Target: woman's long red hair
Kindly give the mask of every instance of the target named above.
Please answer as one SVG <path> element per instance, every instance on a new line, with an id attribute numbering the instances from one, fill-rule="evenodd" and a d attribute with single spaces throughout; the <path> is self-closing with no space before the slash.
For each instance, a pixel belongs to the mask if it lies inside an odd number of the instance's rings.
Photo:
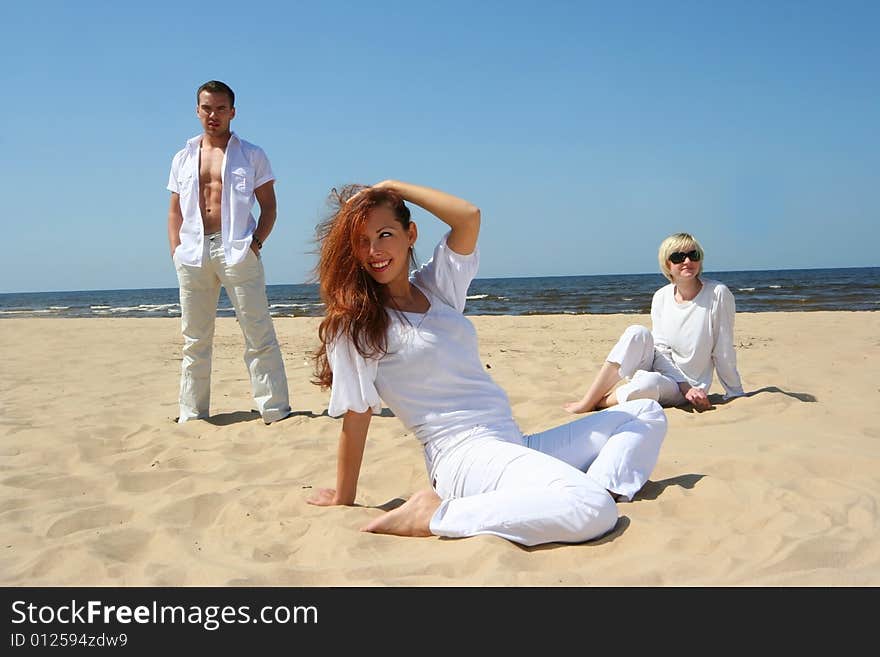
<path id="1" fill-rule="evenodd" d="M 312 382 L 323 389 L 331 386 L 333 378 L 327 355 L 329 343 L 341 336 L 347 337 L 363 357 L 380 357 L 386 353 L 386 333 L 390 320 L 384 306 L 385 290 L 362 267 L 356 255 L 357 241 L 372 208 L 383 205 L 390 208 L 405 230 L 410 228 L 410 212 L 400 195 L 390 190 L 368 188 L 361 185 L 348 185 L 340 191 L 332 190 L 329 200 L 333 211 L 331 216 L 316 227 L 319 259 L 314 272 L 319 285 L 321 299 L 325 305 L 325 315 L 319 326 L 318 332 L 320 347 L 314 355 L 315 377 Z"/>

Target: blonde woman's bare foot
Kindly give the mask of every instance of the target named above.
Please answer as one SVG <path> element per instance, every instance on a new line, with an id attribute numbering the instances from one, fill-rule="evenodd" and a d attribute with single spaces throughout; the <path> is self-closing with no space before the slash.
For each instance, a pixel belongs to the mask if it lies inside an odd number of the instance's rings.
<path id="1" fill-rule="evenodd" d="M 602 410 L 617 405 L 619 402 L 616 394 L 616 390 L 612 390 L 603 397 L 596 405 L 594 410 Z"/>
<path id="2" fill-rule="evenodd" d="M 582 400 L 575 402 L 569 402 L 563 405 L 562 408 L 570 413 L 577 414 L 588 412 L 594 409 L 591 406 L 582 399 Z"/>
<path id="3" fill-rule="evenodd" d="M 412 536 L 423 537 L 432 535 L 429 529 L 430 521 L 434 513 L 440 505 L 441 499 L 432 489 L 428 488 L 417 492 L 401 506 L 380 516 L 363 527 L 361 531 L 402 536 Z"/>

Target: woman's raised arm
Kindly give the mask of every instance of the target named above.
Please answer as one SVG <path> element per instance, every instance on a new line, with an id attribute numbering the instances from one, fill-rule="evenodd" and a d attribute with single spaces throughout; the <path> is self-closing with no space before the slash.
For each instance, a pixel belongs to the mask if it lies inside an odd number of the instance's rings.
<path id="1" fill-rule="evenodd" d="M 447 240 L 447 244 L 452 250 L 461 255 L 469 255 L 475 250 L 479 233 L 481 216 L 479 208 L 465 200 L 444 192 L 427 187 L 394 180 L 385 180 L 372 187 L 379 189 L 390 189 L 401 195 L 404 199 L 421 207 L 449 225 L 452 230 Z"/>

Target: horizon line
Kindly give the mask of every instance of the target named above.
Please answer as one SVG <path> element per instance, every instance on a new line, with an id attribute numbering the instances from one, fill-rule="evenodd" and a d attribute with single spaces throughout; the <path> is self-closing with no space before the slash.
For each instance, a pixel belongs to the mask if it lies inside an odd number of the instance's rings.
<path id="1" fill-rule="evenodd" d="M 489 276 L 474 277 L 474 280 L 493 280 L 543 278 L 562 278 L 653 275 L 663 276 L 659 270 L 653 272 L 581 274 L 527 275 Z M 0 291 L 0 295 L 23 294 L 45 294 L 75 292 L 107 292 L 178 289 L 176 285 L 172 287 L 143 287 L 121 288 L 92 288 L 41 290 L 17 291 Z M 700 274 L 727 273 L 770 272 L 862 269 L 878 269 L 880 265 L 868 265 L 864 266 L 832 267 L 802 267 L 771 269 L 714 270 L 709 270 Z M 303 282 L 299 283 L 267 283 L 267 287 L 294 285 L 317 285 L 317 283 Z"/>

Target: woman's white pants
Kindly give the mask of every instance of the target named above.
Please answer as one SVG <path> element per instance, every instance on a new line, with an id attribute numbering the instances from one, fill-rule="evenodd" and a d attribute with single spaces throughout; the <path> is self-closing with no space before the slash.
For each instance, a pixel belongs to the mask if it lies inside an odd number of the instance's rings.
<path id="1" fill-rule="evenodd" d="M 627 328 L 610 352 L 606 361 L 620 365 L 620 376 L 628 381 L 617 388 L 615 392 L 619 403 L 636 399 L 652 399 L 664 406 L 677 406 L 686 401 L 675 380 L 656 371 L 655 360 L 656 356 L 651 332 L 645 326 L 633 325 Z"/>
<path id="2" fill-rule="evenodd" d="M 446 450 L 440 449 L 432 464 L 435 490 L 443 500 L 431 520 L 430 529 L 434 535 L 453 537 L 492 534 L 525 545 L 558 542 L 576 543 L 596 538 L 610 531 L 617 523 L 617 507 L 609 491 L 628 501 L 643 487 L 656 463 L 667 426 L 665 412 L 654 400 L 635 400 L 598 412 L 564 425 L 534 435 L 524 435 L 513 425 L 501 428 L 479 427 Z"/>

